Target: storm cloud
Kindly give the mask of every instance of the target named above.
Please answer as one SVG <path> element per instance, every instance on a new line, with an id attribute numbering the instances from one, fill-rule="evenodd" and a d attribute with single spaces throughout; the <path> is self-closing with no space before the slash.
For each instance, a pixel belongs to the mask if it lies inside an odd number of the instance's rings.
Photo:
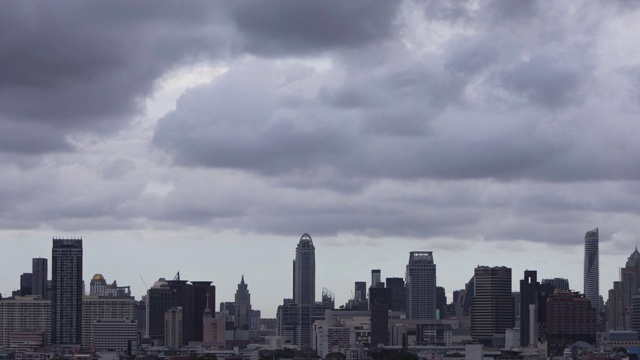
<path id="1" fill-rule="evenodd" d="M 640 234 L 640 122 L 640 53 L 633 35 L 640 32 L 640 9 L 628 2 L 406 1 L 321 1 L 148 2 L 113 1 L 109 3 L 12 1 L 3 4 L 0 21 L 0 226 L 5 233 L 36 231 L 134 233 L 142 237 L 197 239 L 206 234 L 248 234 L 256 239 L 293 238 L 309 231 L 315 238 L 331 238 L 330 246 L 380 245 L 389 240 L 445 251 L 483 244 L 505 251 L 523 246 L 577 248 L 585 231 L 601 226 L 603 248 L 609 254 L 627 253 Z"/>

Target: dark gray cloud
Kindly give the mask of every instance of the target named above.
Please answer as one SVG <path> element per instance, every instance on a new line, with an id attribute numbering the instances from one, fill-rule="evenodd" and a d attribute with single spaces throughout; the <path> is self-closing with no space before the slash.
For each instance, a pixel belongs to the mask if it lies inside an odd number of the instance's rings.
<path id="1" fill-rule="evenodd" d="M 567 236 L 606 221 L 632 234 L 637 228 L 624 222 L 640 214 L 635 183 L 640 178 L 637 112 L 639 59 L 623 37 L 618 43 L 606 41 L 617 29 L 602 24 L 622 22 L 629 15 L 614 5 L 580 3 L 570 9 L 564 4 L 515 3 L 409 2 L 243 2 L 172 4 L 154 7 L 142 2 L 41 4 L 28 2 L 14 3 L 0 17 L 10 31 L 0 33 L 0 96 L 0 143 L 4 178 L 0 183 L 0 225 L 11 228 L 108 229 L 193 228 L 290 235 L 308 232 L 322 236 L 353 234 L 375 238 L 395 237 L 476 240 L 519 240 L 571 244 L 577 238 Z M 217 63 L 229 71 L 181 95 L 175 108 L 149 129 L 156 119 L 145 119 L 141 125 L 131 119 L 142 111 L 143 101 L 167 72 L 201 62 Z M 40 154 L 39 160 L 25 161 L 29 154 Z"/>
<path id="2" fill-rule="evenodd" d="M 241 36 L 240 40 L 244 50 L 253 53 L 270 56 L 302 55 L 315 53 L 321 51 L 332 51 L 338 48 L 359 47 L 393 37 L 395 30 L 395 21 L 397 9 L 401 6 L 401 2 L 391 1 L 347 1 L 298 2 L 294 0 L 276 1 L 243 1 L 231 3 L 231 16 Z"/>
<path id="3" fill-rule="evenodd" d="M 212 30 L 209 25 L 218 19 L 213 4 L 198 3 L 149 7 L 147 3 L 113 2 L 102 4 L 71 1 L 56 4 L 27 1 L 5 3 L 0 18 L 3 28 L 0 41 L 0 117 L 0 123 L 18 124 L 12 135 L 20 134 L 22 145 L 6 141 L 0 142 L 2 150 L 27 153 L 38 153 L 70 148 L 65 135 L 76 132 L 85 131 L 101 134 L 114 133 L 135 114 L 141 110 L 141 101 L 152 89 L 157 78 L 170 69 L 188 61 L 198 61 L 225 52 L 225 47 L 218 39 L 221 30 Z M 50 134 L 44 143 L 38 133 Z"/>

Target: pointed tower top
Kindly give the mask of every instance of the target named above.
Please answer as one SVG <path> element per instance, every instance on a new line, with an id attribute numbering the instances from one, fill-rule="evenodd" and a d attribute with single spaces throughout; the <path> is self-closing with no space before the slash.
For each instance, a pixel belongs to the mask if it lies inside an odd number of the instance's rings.
<path id="1" fill-rule="evenodd" d="M 244 275 L 242 275 L 241 282 L 241 284 L 245 284 Z"/>

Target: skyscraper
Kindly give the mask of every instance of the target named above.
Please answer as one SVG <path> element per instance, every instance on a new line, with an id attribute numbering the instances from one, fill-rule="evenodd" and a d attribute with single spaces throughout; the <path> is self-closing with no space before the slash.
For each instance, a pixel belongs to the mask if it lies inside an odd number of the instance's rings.
<path id="1" fill-rule="evenodd" d="M 369 306 L 370 310 L 371 338 L 370 344 L 373 349 L 381 345 L 385 346 L 388 345 L 389 332 L 388 331 L 388 313 L 391 303 L 391 288 L 375 287 L 370 287 L 370 302 Z"/>
<path id="2" fill-rule="evenodd" d="M 570 289 L 568 279 L 564 278 L 554 278 L 552 279 L 542 279 L 541 284 L 549 285 L 553 286 L 553 288 L 558 290 L 569 291 Z"/>
<path id="3" fill-rule="evenodd" d="M 244 276 L 242 276 L 241 281 L 238 285 L 237 290 L 235 294 L 235 322 L 236 328 L 246 330 L 250 330 L 251 318 L 251 305 L 250 294 L 248 290 L 248 286 L 244 280 Z"/>
<path id="4" fill-rule="evenodd" d="M 386 287 L 391 289 L 391 311 L 400 311 L 405 312 L 406 306 L 406 298 L 405 294 L 406 292 L 404 279 L 395 277 L 393 278 L 386 278 Z"/>
<path id="5" fill-rule="evenodd" d="M 371 272 L 371 278 L 372 276 L 371 283 L 371 287 L 381 287 L 377 284 L 381 283 L 381 270 L 379 269 L 372 269 Z"/>
<path id="6" fill-rule="evenodd" d="M 584 270 L 584 292 L 585 296 L 590 302 L 592 306 L 596 311 L 597 315 L 599 312 L 599 239 L 598 227 L 596 229 L 589 231 L 585 234 Z"/>
<path id="7" fill-rule="evenodd" d="M 306 233 L 302 235 L 296 248 L 296 255 L 294 265 L 294 303 L 298 305 L 298 317 L 299 345 L 303 348 L 307 348 L 311 346 L 312 318 L 313 309 L 315 302 L 315 248 L 309 234 Z"/>
<path id="8" fill-rule="evenodd" d="M 53 319 L 52 342 L 59 345 L 74 344 L 81 344 L 82 336 L 82 305 L 83 285 L 82 281 L 83 269 L 83 254 L 82 239 L 53 238 L 52 263 L 53 295 L 52 305 Z"/>
<path id="9" fill-rule="evenodd" d="M 32 284 L 33 286 L 33 274 L 31 273 L 23 273 L 20 277 L 20 292 L 21 296 L 25 296 L 32 295 L 33 293 Z"/>
<path id="10" fill-rule="evenodd" d="M 432 252 L 428 251 L 414 251 L 410 253 L 409 261 L 406 267 L 406 281 L 407 319 L 435 319 L 436 313 L 436 265 L 434 264 Z"/>
<path id="11" fill-rule="evenodd" d="M 512 283 L 511 269 L 506 267 L 496 267 L 478 266 L 474 272 L 474 295 L 471 301 L 471 334 L 474 339 L 491 337 L 496 334 L 504 334 L 506 329 L 513 328 L 514 324 L 515 304 L 512 292 L 511 281 Z"/>
<path id="12" fill-rule="evenodd" d="M 43 298 L 47 298 L 47 291 L 48 269 L 48 259 L 44 258 L 32 258 L 32 285 L 33 295 L 40 296 Z"/>

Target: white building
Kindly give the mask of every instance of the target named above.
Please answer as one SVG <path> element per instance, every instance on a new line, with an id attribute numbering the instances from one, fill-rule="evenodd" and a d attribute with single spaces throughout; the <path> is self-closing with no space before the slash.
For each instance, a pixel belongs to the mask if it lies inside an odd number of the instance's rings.
<path id="1" fill-rule="evenodd" d="M 138 340 L 137 327 L 137 321 L 129 319 L 99 319 L 94 321 L 93 326 L 93 345 L 96 351 L 114 351 L 122 353 L 126 353 L 130 341 L 133 351 L 136 349 Z"/>

